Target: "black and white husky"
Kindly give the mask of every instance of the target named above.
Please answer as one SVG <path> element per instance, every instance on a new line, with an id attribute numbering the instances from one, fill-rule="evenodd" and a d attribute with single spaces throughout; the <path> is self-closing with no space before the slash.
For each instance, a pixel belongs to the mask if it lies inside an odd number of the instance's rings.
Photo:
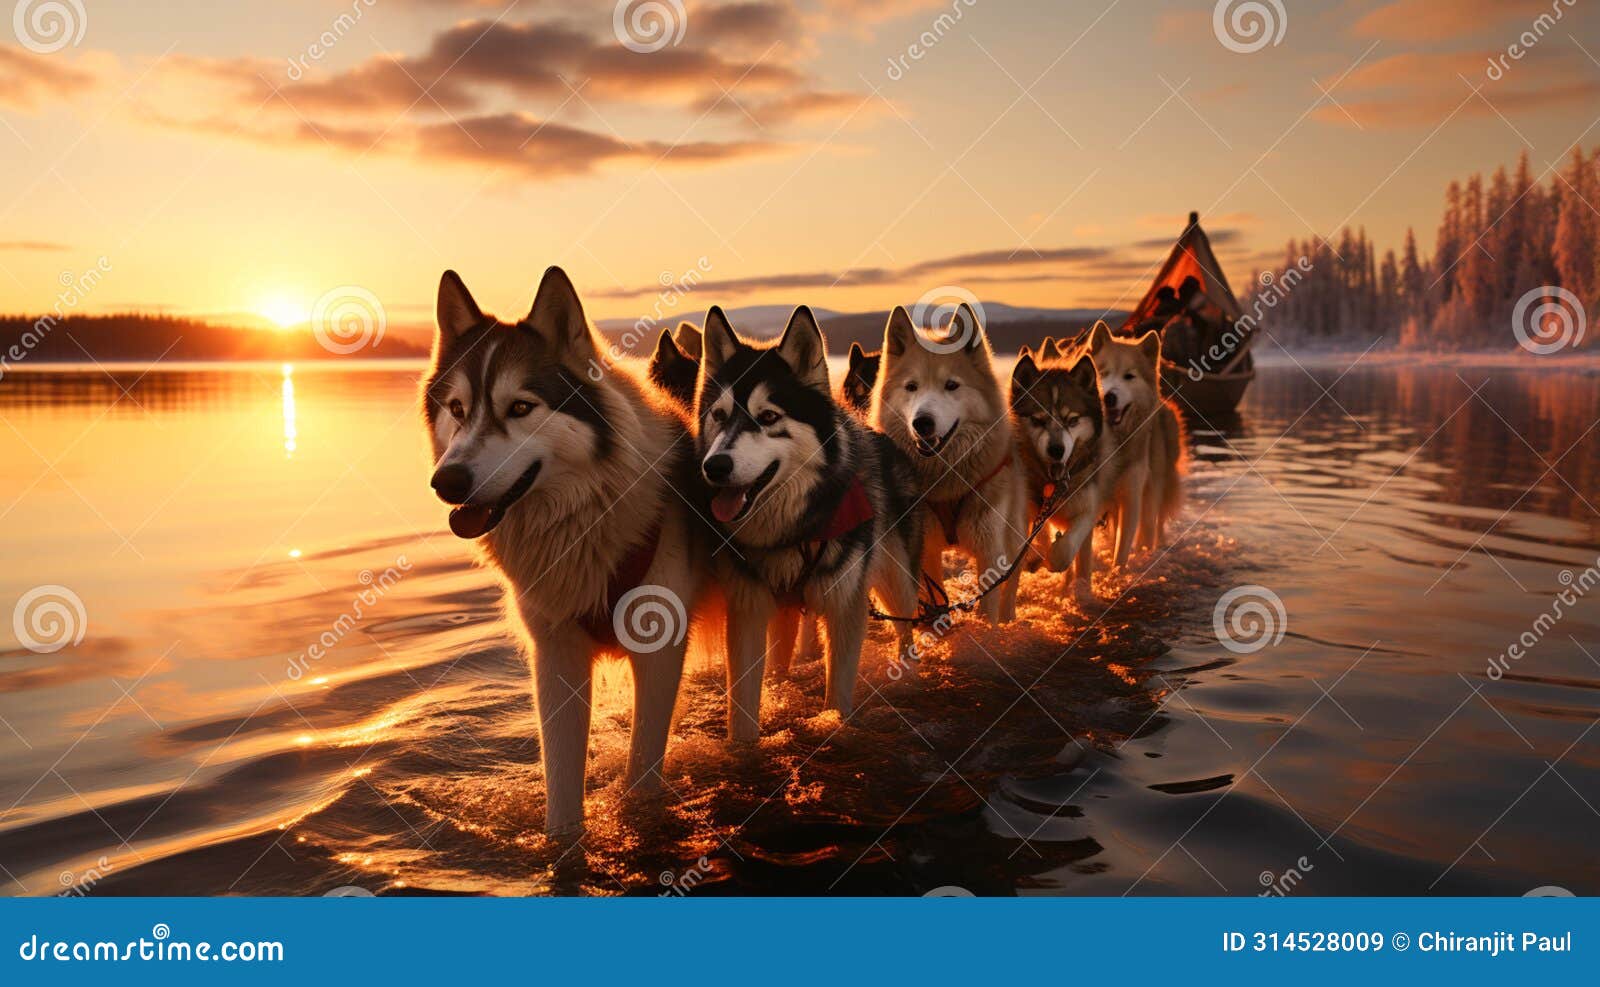
<path id="1" fill-rule="evenodd" d="M 709 488 L 709 512 L 722 539 L 713 551 L 713 569 L 727 599 L 729 734 L 734 740 L 751 741 L 759 735 L 759 706 L 766 654 L 771 650 L 779 673 L 788 670 L 803 609 L 822 616 L 827 636 L 826 705 L 849 715 L 872 591 L 891 614 L 911 614 L 917 602 L 923 517 L 911 498 L 916 485 L 907 461 L 887 438 L 866 428 L 831 397 L 824 339 L 809 309 L 797 308 L 777 345 L 762 347 L 740 340 L 718 307 L 707 315 L 695 414 L 699 468 Z M 902 654 L 911 641 L 909 624 L 900 628 Z"/>
<path id="2" fill-rule="evenodd" d="M 657 786 L 692 622 L 706 575 L 705 530 L 682 490 L 694 487 L 696 466 L 686 420 L 627 373 L 614 369 L 594 375 L 600 353 L 574 288 L 559 267 L 546 270 L 529 315 L 512 325 L 483 314 L 455 272 L 445 272 L 439 287 L 433 361 L 423 385 L 423 404 L 435 465 L 431 486 L 452 509 L 448 522 L 455 535 L 476 541 L 480 560 L 500 574 L 509 611 L 523 632 L 532 667 L 547 793 L 546 829 L 555 833 L 581 827 L 590 714 L 591 664 L 599 653 L 622 653 L 632 664 L 635 702 L 626 782 L 632 792 Z"/>

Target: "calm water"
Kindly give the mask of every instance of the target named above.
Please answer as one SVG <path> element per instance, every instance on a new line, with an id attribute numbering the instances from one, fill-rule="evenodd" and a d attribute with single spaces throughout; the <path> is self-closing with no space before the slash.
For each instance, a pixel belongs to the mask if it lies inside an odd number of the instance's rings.
<path id="1" fill-rule="evenodd" d="M 885 635 L 872 640 L 860 712 L 848 726 L 820 712 L 821 667 L 770 685 L 760 750 L 723 750 L 718 668 L 691 671 L 667 766 L 671 791 L 653 805 L 618 800 L 628 710 L 626 669 L 604 667 L 597 694 L 588 838 L 560 846 L 540 836 L 542 787 L 526 669 L 508 643 L 490 578 L 470 567 L 431 493 L 413 401 L 416 367 L 344 371 L 272 367 L 8 373 L 0 386 L 4 612 L 41 585 L 71 590 L 60 612 L 46 593 L 20 608 L 38 624 L 0 622 L 0 879 L 10 893 L 318 894 L 349 885 L 378 892 L 918 894 L 950 884 L 981 894 L 1325 894 L 1518 894 L 1546 884 L 1600 894 L 1600 731 L 1600 587 L 1549 621 L 1556 594 L 1600 556 L 1600 378 L 1575 372 L 1415 368 L 1265 368 L 1236 420 L 1195 427 L 1189 500 L 1170 551 L 1099 583 L 1097 605 L 1064 608 L 1049 574 L 1025 575 L 1022 622 L 999 632 L 968 624 L 937 648 L 916 681 L 884 676 Z M 1282 601 L 1262 648 L 1224 647 L 1212 620 L 1219 597 L 1243 585 Z M 1538 639 L 1502 678 L 1488 665 L 1526 632 Z"/>

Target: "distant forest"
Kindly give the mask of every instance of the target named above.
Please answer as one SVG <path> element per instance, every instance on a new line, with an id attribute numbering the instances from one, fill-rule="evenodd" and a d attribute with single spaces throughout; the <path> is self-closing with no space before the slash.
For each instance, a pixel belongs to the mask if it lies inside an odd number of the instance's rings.
<path id="1" fill-rule="evenodd" d="M 1323 239 L 1289 241 L 1283 267 L 1253 277 L 1242 300 L 1247 314 L 1260 302 L 1260 326 L 1284 344 L 1367 342 L 1380 333 L 1403 348 L 1423 350 L 1498 349 L 1516 345 L 1511 329 L 1517 301 L 1530 291 L 1547 285 L 1573 292 L 1592 318 L 1600 315 L 1600 211 L 1600 147 L 1587 156 L 1575 147 L 1569 161 L 1541 186 L 1533 176 L 1525 150 L 1512 174 L 1503 165 L 1486 180 L 1479 174 L 1449 184 L 1431 258 L 1420 255 L 1415 232 L 1409 229 L 1399 254 L 1388 248 L 1380 259 L 1365 230 L 1342 229 L 1336 242 Z"/>
<path id="2" fill-rule="evenodd" d="M 312 360 L 339 356 L 321 346 L 311 332 L 302 327 L 291 332 L 225 327 L 199 320 L 156 314 L 131 314 L 47 316 L 0 315 L 0 358 L 8 364 L 32 362 L 198 361 Z M 426 350 L 390 335 L 374 346 L 364 347 L 352 355 L 358 357 L 400 358 L 426 355 Z"/>

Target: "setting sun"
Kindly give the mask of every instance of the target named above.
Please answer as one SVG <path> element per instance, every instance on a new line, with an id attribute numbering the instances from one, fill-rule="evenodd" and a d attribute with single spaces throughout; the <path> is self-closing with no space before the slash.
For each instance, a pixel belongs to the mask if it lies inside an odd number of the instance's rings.
<path id="1" fill-rule="evenodd" d="M 309 319 L 309 314 L 305 306 L 296 301 L 284 296 L 272 296 L 259 303 L 256 308 L 257 313 L 274 324 L 278 329 L 284 329 L 305 323 Z"/>

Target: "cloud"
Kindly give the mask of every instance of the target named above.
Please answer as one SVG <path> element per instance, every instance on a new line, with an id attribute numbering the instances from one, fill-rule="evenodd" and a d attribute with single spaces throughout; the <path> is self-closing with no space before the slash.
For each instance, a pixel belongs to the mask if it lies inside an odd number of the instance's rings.
<path id="1" fill-rule="evenodd" d="M 1435 42 L 1470 37 L 1510 21 L 1532 18 L 1541 13 L 1552 13 L 1552 0 L 1455 0 L 1447 4 L 1434 0 L 1396 0 L 1367 13 L 1352 28 L 1357 37 L 1380 39 L 1384 41 Z"/>
<path id="2" fill-rule="evenodd" d="M 857 114 L 871 97 L 852 92 L 817 88 L 792 51 L 772 52 L 798 24 L 790 4 L 768 0 L 690 7 L 690 27 L 682 43 L 653 52 L 630 51 L 614 36 L 608 15 L 603 28 L 566 20 L 511 22 L 469 18 L 439 30 L 415 53 L 384 53 L 334 71 L 314 62 L 274 61 L 256 57 L 212 58 L 174 55 L 162 69 L 176 88 L 139 108 L 143 119 L 168 127 L 287 146 L 310 144 L 361 153 L 411 154 L 424 161 L 491 163 L 533 180 L 584 174 L 607 163 L 710 165 L 783 150 L 790 145 L 771 133 L 754 140 L 714 132 L 749 119 L 762 129 Z M 619 133 L 602 110 L 619 105 L 630 121 L 640 120 L 640 107 L 664 106 L 684 115 L 683 136 L 671 141 Z M 663 113 L 651 112 L 649 125 L 675 135 L 681 128 Z M 601 119 L 602 126 L 557 121 L 554 116 L 581 112 Z M 703 122 L 715 139 L 689 134 Z M 752 57 L 741 53 L 763 44 L 767 48 Z"/>
<path id="3" fill-rule="evenodd" d="M 1147 271 L 1148 265 L 1120 258 L 1118 248 L 1098 246 L 999 249 L 940 256 L 899 268 L 861 268 L 842 271 L 815 271 L 702 281 L 696 290 L 740 294 L 774 290 L 897 285 L 927 281 L 929 276 L 958 272 L 960 283 L 1016 283 L 1108 277 Z M 627 299 L 659 293 L 659 283 L 592 293 L 596 298 Z M 1068 262 L 1084 265 L 1073 272 L 1016 272 L 1012 270 Z M 989 271 L 998 273 L 976 274 L 972 271 Z"/>
<path id="4" fill-rule="evenodd" d="M 1332 92 L 1334 102 L 1325 102 L 1312 113 L 1314 119 L 1345 127 L 1396 129 L 1434 126 L 1455 114 L 1475 116 L 1526 112 L 1593 101 L 1600 93 L 1600 81 L 1583 81 L 1582 67 L 1570 51 L 1551 46 L 1530 50 L 1521 60 L 1508 60 L 1503 51 L 1408 52 L 1385 57 L 1352 71 Z M 1481 98 L 1472 94 L 1472 87 L 1481 87 Z M 1322 85 L 1331 87 L 1335 79 L 1326 79 Z M 1498 66 L 1491 75 L 1491 64 Z"/>
<path id="5" fill-rule="evenodd" d="M 35 109 L 43 101 L 73 96 L 93 88 L 98 79 L 93 73 L 67 63 L 62 59 L 33 54 L 10 46 L 0 48 L 0 104 L 23 110 Z"/>
<path id="6" fill-rule="evenodd" d="M 611 135 L 537 119 L 523 114 L 507 113 L 428 125 L 416 131 L 416 151 L 420 156 L 509 167 L 529 177 L 546 178 L 587 173 L 606 162 L 634 160 L 646 163 L 702 164 L 720 162 L 771 152 L 778 145 L 759 141 L 695 142 L 670 143 L 654 141 L 627 143 Z"/>
<path id="7" fill-rule="evenodd" d="M 45 252 L 59 252 L 71 249 L 68 245 L 55 242 L 22 240 L 13 240 L 11 241 L 0 241 L 0 251 Z"/>

